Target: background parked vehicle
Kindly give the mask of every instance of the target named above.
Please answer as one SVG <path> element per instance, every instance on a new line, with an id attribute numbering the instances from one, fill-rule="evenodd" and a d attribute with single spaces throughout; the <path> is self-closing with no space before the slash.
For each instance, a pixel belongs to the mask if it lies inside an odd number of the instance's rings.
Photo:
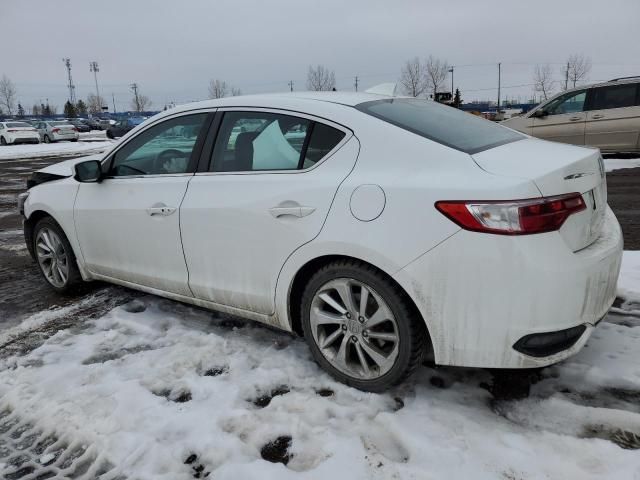
<path id="1" fill-rule="evenodd" d="M 640 77 L 627 77 L 613 80 L 603 83 L 580 87 L 565 91 L 544 102 L 526 114 L 506 120 L 501 124 L 539 138 L 571 144 L 597 147 L 608 153 L 640 151 Z"/>
<path id="2" fill-rule="evenodd" d="M 44 121 L 39 123 L 37 129 L 41 139 L 45 143 L 49 143 L 64 140 L 68 140 L 72 142 L 78 141 L 79 135 L 75 126 L 66 121 Z"/>
<path id="3" fill-rule="evenodd" d="M 0 144 L 3 145 L 23 143 L 40 143 L 40 138 L 38 132 L 34 127 L 25 122 L 0 122 Z"/>
<path id="4" fill-rule="evenodd" d="M 79 119 L 72 119 L 67 121 L 76 128 L 78 132 L 82 133 L 86 133 L 91 131 L 91 127 L 83 120 Z"/>
<path id="5" fill-rule="evenodd" d="M 131 117 L 129 118 L 123 119 L 116 122 L 115 125 L 112 125 L 108 128 L 106 133 L 107 137 L 112 139 L 122 136 L 143 122 L 145 119 L 141 117 Z"/>

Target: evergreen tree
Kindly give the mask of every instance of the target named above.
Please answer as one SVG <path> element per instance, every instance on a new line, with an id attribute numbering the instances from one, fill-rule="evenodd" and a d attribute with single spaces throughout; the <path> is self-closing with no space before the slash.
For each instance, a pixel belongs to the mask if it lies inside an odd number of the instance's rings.
<path id="1" fill-rule="evenodd" d="M 24 117 L 25 113 L 24 109 L 20 103 L 18 103 L 18 111 L 17 116 L 21 118 Z"/>
<path id="2" fill-rule="evenodd" d="M 453 102 L 453 106 L 456 108 L 460 108 L 462 101 L 460 92 L 458 88 L 456 88 Z"/>
<path id="3" fill-rule="evenodd" d="M 78 100 L 75 107 L 77 115 L 82 116 L 86 116 L 87 114 L 87 107 L 85 103 L 84 103 L 82 99 Z"/>
<path id="4" fill-rule="evenodd" d="M 69 101 L 67 101 L 64 106 L 64 114 L 66 118 L 75 118 L 77 115 L 76 111 L 76 107 Z"/>
<path id="5" fill-rule="evenodd" d="M 48 116 L 49 114 L 47 113 L 48 111 L 45 107 L 44 103 L 41 103 L 40 106 L 40 115 L 44 116 Z"/>
<path id="6" fill-rule="evenodd" d="M 41 115 L 41 111 L 40 106 L 39 106 L 36 104 L 34 104 L 31 110 L 31 114 L 34 116 L 38 116 Z"/>
<path id="7" fill-rule="evenodd" d="M 43 115 L 47 116 L 51 116 L 51 109 L 49 104 L 47 102 L 47 104 L 43 106 Z"/>

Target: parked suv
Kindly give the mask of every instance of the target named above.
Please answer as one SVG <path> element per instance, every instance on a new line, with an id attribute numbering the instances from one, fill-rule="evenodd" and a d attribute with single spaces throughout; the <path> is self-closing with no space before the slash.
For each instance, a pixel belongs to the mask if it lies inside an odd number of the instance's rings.
<path id="1" fill-rule="evenodd" d="M 598 147 L 604 152 L 640 152 L 640 76 L 616 79 L 603 83 L 580 87 L 565 91 L 542 103 L 524 116 L 511 118 L 501 123 L 503 125 L 539 138 L 566 143 Z"/>
<path id="2" fill-rule="evenodd" d="M 69 140 L 73 142 L 78 141 L 79 135 L 77 129 L 73 125 L 66 121 L 45 121 L 38 124 L 37 129 L 43 142 L 45 143 L 49 143 L 61 140 Z"/>

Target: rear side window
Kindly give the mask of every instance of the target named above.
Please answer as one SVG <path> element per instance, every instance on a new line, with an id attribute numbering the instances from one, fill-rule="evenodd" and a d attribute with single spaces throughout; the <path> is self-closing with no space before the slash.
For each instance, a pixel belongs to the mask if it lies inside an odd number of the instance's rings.
<path id="1" fill-rule="evenodd" d="M 220 125 L 212 157 L 212 171 L 221 172 L 261 171 L 278 170 L 297 170 L 311 167 L 337 146 L 345 135 L 342 131 L 314 121 L 294 116 L 259 112 L 226 112 Z"/>
<path id="2" fill-rule="evenodd" d="M 621 85 L 610 86 L 595 88 L 593 95 L 593 101 L 591 109 L 593 110 L 610 109 L 627 107 L 636 105 L 636 103 L 638 84 L 625 84 Z"/>
<path id="3" fill-rule="evenodd" d="M 383 120 L 389 123 L 449 147 L 471 154 L 523 139 L 525 136 L 491 122 L 454 108 L 431 101 L 414 99 L 395 98 L 362 103 L 356 106 L 358 110 Z"/>

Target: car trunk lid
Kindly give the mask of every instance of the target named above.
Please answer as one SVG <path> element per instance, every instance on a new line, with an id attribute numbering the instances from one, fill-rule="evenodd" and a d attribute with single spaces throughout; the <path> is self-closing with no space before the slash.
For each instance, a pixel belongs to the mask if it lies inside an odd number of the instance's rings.
<path id="1" fill-rule="evenodd" d="M 533 181 L 544 197 L 559 195 L 575 192 L 582 194 L 587 208 L 583 211 L 570 216 L 560 230 L 566 241 L 574 252 L 590 245 L 598 238 L 601 232 L 607 203 L 606 181 L 600 152 L 596 149 L 585 148 L 533 139 L 526 139 L 471 155 L 479 167 L 488 172 L 497 175 L 523 178 Z"/>

